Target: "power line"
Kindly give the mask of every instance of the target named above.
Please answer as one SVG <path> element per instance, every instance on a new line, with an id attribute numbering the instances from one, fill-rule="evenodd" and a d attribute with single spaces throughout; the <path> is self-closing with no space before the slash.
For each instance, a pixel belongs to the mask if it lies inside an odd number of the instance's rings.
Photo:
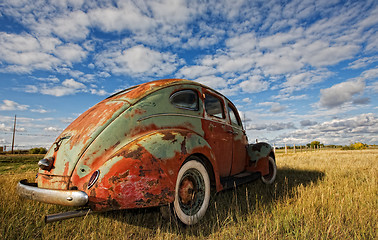
<path id="1" fill-rule="evenodd" d="M 51 137 L 58 136 L 58 134 L 54 135 L 40 134 L 33 134 L 21 133 L 17 133 L 16 131 L 16 135 L 19 136 L 19 135 L 22 136 L 40 136 Z M 10 135 L 13 133 L 7 132 L 4 132 L 0 133 L 1 134 L 5 134 Z"/>

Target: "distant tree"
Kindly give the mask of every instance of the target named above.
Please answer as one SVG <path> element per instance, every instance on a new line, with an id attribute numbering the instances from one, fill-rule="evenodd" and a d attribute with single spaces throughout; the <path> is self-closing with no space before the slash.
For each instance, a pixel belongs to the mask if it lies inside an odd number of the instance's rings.
<path id="1" fill-rule="evenodd" d="M 319 148 L 320 146 L 324 147 L 324 144 L 322 144 L 318 141 L 313 141 L 309 144 L 307 144 L 307 146 L 312 148 L 316 147 Z"/>
<path id="2" fill-rule="evenodd" d="M 357 143 L 354 143 L 348 146 L 345 146 L 341 149 L 346 150 L 360 150 L 365 149 L 369 146 L 368 145 L 360 142 L 355 142 Z"/>
<path id="3" fill-rule="evenodd" d="M 47 150 L 46 149 L 41 147 L 42 148 L 33 148 L 29 150 L 29 153 L 32 154 L 46 154 L 47 152 Z"/>

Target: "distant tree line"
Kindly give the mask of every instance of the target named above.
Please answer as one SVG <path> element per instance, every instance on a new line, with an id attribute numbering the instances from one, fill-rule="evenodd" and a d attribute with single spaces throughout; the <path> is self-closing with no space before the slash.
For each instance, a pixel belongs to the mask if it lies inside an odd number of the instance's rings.
<path id="1" fill-rule="evenodd" d="M 45 154 L 47 153 L 47 149 L 45 148 L 41 147 L 39 148 L 35 148 L 23 150 L 14 150 L 14 154 Z M 11 154 L 11 151 L 0 151 L 1 154 Z M 0 150 L 2 150 L 1 148 Z"/>
<path id="2" fill-rule="evenodd" d="M 47 152 L 46 148 L 41 147 L 39 148 L 33 148 L 29 150 L 29 154 L 46 154 Z"/>
<path id="3" fill-rule="evenodd" d="M 325 145 L 322 143 L 318 141 L 312 141 L 312 142 L 305 145 L 296 145 L 290 146 L 276 147 L 276 149 L 285 149 L 285 147 L 288 149 L 295 149 L 293 148 L 300 149 L 309 149 L 332 148 L 339 148 L 343 150 L 358 150 L 365 149 L 369 147 L 369 145 L 364 143 L 358 142 L 350 144 L 349 146 L 345 145 L 346 146 L 340 145 L 335 145 L 329 144 L 331 145 Z"/>

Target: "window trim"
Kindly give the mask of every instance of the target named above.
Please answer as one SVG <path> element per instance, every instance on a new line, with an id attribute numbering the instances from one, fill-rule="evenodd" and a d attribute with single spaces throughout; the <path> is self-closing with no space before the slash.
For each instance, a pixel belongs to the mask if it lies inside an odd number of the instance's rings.
<path id="1" fill-rule="evenodd" d="M 169 98 L 170 103 L 175 107 L 179 109 L 181 109 L 193 111 L 198 111 L 199 109 L 199 96 L 198 92 L 194 89 L 180 89 L 171 94 Z M 184 92 L 190 92 L 194 94 L 196 98 L 195 100 L 196 102 L 196 107 L 194 108 L 179 106 L 173 102 L 173 98 L 179 94 Z"/>

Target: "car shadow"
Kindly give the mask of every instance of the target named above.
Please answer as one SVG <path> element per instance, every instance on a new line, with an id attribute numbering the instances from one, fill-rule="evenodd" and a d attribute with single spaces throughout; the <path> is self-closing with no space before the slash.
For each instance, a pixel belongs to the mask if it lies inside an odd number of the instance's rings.
<path id="1" fill-rule="evenodd" d="M 264 185 L 260 180 L 239 186 L 233 189 L 226 190 L 212 195 L 205 217 L 197 224 L 193 226 L 184 226 L 172 217 L 169 219 L 163 219 L 159 208 L 136 209 L 115 211 L 104 213 L 104 216 L 122 221 L 127 224 L 139 226 L 155 232 L 158 228 L 160 232 L 165 231 L 174 234 L 180 233 L 189 236 L 208 236 L 218 231 L 223 227 L 225 222 L 229 221 L 236 222 L 253 213 L 255 209 L 261 206 L 269 211 L 269 206 L 282 199 L 291 198 L 295 196 L 297 187 L 301 185 L 305 187 L 311 184 L 315 184 L 323 179 L 325 175 L 323 172 L 310 170 L 303 170 L 284 168 L 278 170 L 277 177 L 275 183 L 271 185 Z"/>

